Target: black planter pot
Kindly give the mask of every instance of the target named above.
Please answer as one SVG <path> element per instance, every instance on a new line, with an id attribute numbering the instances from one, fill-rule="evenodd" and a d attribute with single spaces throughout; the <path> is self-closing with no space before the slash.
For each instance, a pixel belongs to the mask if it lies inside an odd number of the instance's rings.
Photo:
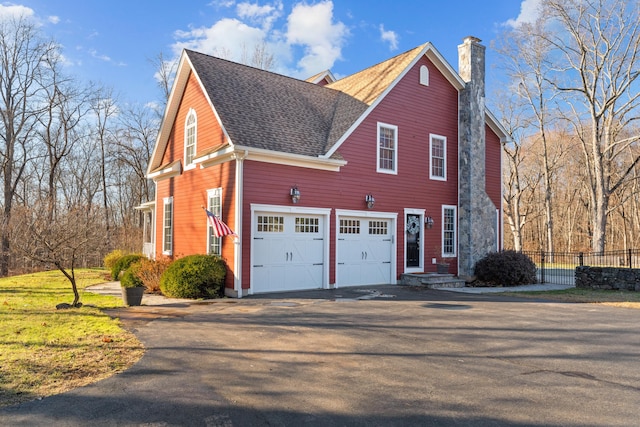
<path id="1" fill-rule="evenodd" d="M 140 306 L 145 288 L 143 287 L 134 287 L 128 288 L 122 287 L 122 296 L 124 304 L 128 306 Z"/>

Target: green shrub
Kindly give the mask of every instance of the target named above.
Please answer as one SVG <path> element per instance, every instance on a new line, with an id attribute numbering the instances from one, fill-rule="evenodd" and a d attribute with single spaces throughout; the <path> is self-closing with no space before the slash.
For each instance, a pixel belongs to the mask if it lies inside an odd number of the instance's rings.
<path id="1" fill-rule="evenodd" d="M 109 270 L 111 270 L 119 259 L 128 254 L 128 252 L 124 250 L 120 249 L 115 249 L 107 254 L 103 259 L 103 263 L 105 268 Z"/>
<path id="2" fill-rule="evenodd" d="M 530 284 L 537 282 L 536 271 L 536 267 L 533 261 L 527 255 L 511 250 L 489 254 L 475 264 L 475 275 L 480 284 L 486 286 L 514 286 Z"/>
<path id="3" fill-rule="evenodd" d="M 144 258 L 144 256 L 140 254 L 129 254 L 121 257 L 116 261 L 111 269 L 112 280 L 118 280 L 121 273 L 129 268 L 130 265 Z"/>
<path id="4" fill-rule="evenodd" d="M 179 259 L 170 264 L 162 276 L 160 283 L 160 288 L 163 294 L 168 297 L 179 298 L 205 298 L 218 297 L 222 295 L 226 273 L 226 264 L 220 257 L 207 255 L 191 255 Z"/>
<path id="5" fill-rule="evenodd" d="M 120 280 L 121 286 L 128 288 L 139 287 L 143 287 L 144 285 L 143 281 L 139 274 L 141 269 L 143 260 L 138 261 L 134 262 L 122 273 Z"/>

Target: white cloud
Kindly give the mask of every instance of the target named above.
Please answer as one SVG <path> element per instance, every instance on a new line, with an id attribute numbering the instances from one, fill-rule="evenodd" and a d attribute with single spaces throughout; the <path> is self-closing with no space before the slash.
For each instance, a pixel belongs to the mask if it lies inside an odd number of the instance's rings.
<path id="1" fill-rule="evenodd" d="M 49 22 L 53 24 L 58 24 L 60 21 L 60 17 L 58 16 L 50 16 L 47 18 L 48 22 Z"/>
<path id="2" fill-rule="evenodd" d="M 330 0 L 312 5 L 301 3 L 296 4 L 288 18 L 288 25 L 286 35 L 287 42 L 291 45 L 302 45 L 304 50 L 304 55 L 297 63 L 302 75 L 310 76 L 318 72 L 332 67 L 336 60 L 341 59 L 341 51 L 349 32 L 347 27 L 341 22 L 333 22 L 333 4 Z"/>
<path id="3" fill-rule="evenodd" d="M 249 3 L 247 2 L 239 3 L 236 8 L 239 19 L 246 19 L 259 25 L 267 31 L 271 29 L 276 20 L 281 17 L 283 9 L 283 3 L 279 0 L 271 4 L 261 6 L 256 3 Z"/>
<path id="4" fill-rule="evenodd" d="M 523 24 L 532 23 L 536 21 L 539 18 L 541 5 L 542 0 L 523 0 L 521 4 L 520 13 L 517 18 L 506 21 L 505 25 L 516 28 Z"/>
<path id="5" fill-rule="evenodd" d="M 215 0 L 210 3 L 210 5 L 211 5 L 218 8 L 230 8 L 234 6 L 235 4 L 235 0 Z"/>
<path id="6" fill-rule="evenodd" d="M 240 62 L 250 56 L 256 46 L 263 46 L 275 59 L 275 72 L 305 78 L 318 72 L 332 67 L 336 60 L 340 58 L 342 49 L 349 32 L 346 26 L 340 22 L 334 22 L 332 2 L 327 0 L 313 5 L 302 3 L 295 4 L 290 14 L 284 19 L 284 9 L 282 0 L 275 0 L 265 5 L 247 2 L 237 3 L 235 10 L 235 16 L 222 18 L 209 26 L 179 30 L 174 33 L 177 42 L 172 45 L 175 56 L 179 55 L 182 49 L 186 48 Z M 296 52 L 302 51 L 302 58 L 292 64 Z"/>
<path id="7" fill-rule="evenodd" d="M 252 19 L 270 15 L 277 11 L 281 11 L 283 7 L 282 2 L 277 2 L 272 5 L 266 4 L 268 5 L 261 6 L 256 3 L 252 3 L 245 2 L 237 4 L 237 13 L 240 18 L 248 18 Z"/>
<path id="8" fill-rule="evenodd" d="M 88 52 L 92 57 L 100 60 L 106 62 L 111 62 L 111 58 L 108 56 L 103 54 L 99 54 L 95 49 L 90 49 Z"/>
<path id="9" fill-rule="evenodd" d="M 381 24 L 379 27 L 381 37 L 381 41 L 389 43 L 389 46 L 390 50 L 396 50 L 398 47 L 398 37 L 397 33 L 391 30 L 389 30 L 385 31 L 384 27 L 385 26 Z"/>
<path id="10" fill-rule="evenodd" d="M 217 22 L 211 27 L 207 27 L 195 28 L 189 31 L 179 31 L 175 33 L 176 37 L 185 41 L 174 43 L 174 53 L 179 54 L 182 49 L 186 48 L 208 54 L 214 55 L 228 59 L 237 61 L 241 59 L 239 55 L 243 49 L 251 49 L 257 44 L 265 40 L 266 34 L 261 28 L 252 27 L 237 19 L 226 18 Z"/>
<path id="11" fill-rule="evenodd" d="M 0 19 L 4 19 L 12 17 L 34 17 L 34 10 L 28 7 L 20 5 L 6 4 L 0 4 Z"/>

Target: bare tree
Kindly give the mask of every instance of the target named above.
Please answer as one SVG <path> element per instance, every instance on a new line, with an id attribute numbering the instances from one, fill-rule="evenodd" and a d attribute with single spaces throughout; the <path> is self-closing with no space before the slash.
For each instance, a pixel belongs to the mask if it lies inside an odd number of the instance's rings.
<path id="1" fill-rule="evenodd" d="M 82 128 L 81 124 L 89 109 L 89 99 L 88 94 L 78 88 L 77 82 L 64 76 L 59 70 L 58 57 L 51 57 L 49 67 L 51 81 L 44 87 L 46 96 L 47 108 L 40 118 L 40 126 L 38 131 L 39 139 L 46 150 L 46 166 L 41 167 L 42 173 L 47 175 L 46 197 L 51 201 L 48 205 L 48 221 L 53 221 L 58 202 L 59 186 L 64 188 L 65 184 L 64 179 L 61 183 L 61 172 L 63 160 L 73 152 L 76 143 L 81 137 L 80 132 Z"/>
<path id="2" fill-rule="evenodd" d="M 269 49 L 267 44 L 264 40 L 255 44 L 253 49 L 249 55 L 246 45 L 243 45 L 242 53 L 240 62 L 253 67 L 269 71 L 273 69 L 275 65 L 275 58 L 273 54 Z"/>
<path id="3" fill-rule="evenodd" d="M 518 251 L 523 250 L 523 230 L 534 207 L 531 203 L 526 202 L 533 194 L 532 188 L 528 185 L 528 181 L 525 175 L 525 166 L 526 155 L 523 146 L 525 137 L 524 132 L 526 125 L 524 109 L 517 99 L 510 92 L 496 94 L 498 95 L 494 98 L 502 100 L 495 106 L 502 118 L 504 126 L 509 135 L 509 139 L 503 142 L 503 157 L 504 161 L 503 176 L 504 189 L 503 196 L 504 215 L 509 227 L 512 238 L 512 248 Z"/>
<path id="4" fill-rule="evenodd" d="M 74 297 L 71 307 L 80 307 L 80 296 L 78 290 L 75 274 L 75 270 L 79 257 L 86 251 L 96 247 L 102 238 L 99 225 L 99 216 L 95 210 L 90 210 L 85 207 L 73 207 L 69 209 L 59 210 L 54 221 L 49 221 L 41 212 L 50 210 L 48 199 L 29 208 L 25 207 L 18 208 L 19 215 L 15 215 L 12 221 L 11 228 L 15 250 L 25 257 L 42 264 L 54 266 L 69 280 Z"/>
<path id="5" fill-rule="evenodd" d="M 632 173 L 640 160 L 638 153 L 630 158 L 622 155 L 640 140 L 640 136 L 629 131 L 639 118 L 640 82 L 640 3 L 636 1 L 616 0 L 545 0 L 545 19 L 553 25 L 535 35 L 551 44 L 554 50 L 555 79 L 547 79 L 560 92 L 564 94 L 569 119 L 580 139 L 587 171 L 591 209 L 592 250 L 602 252 L 605 248 L 611 196 L 633 177 Z"/>
<path id="6" fill-rule="evenodd" d="M 171 60 L 166 60 L 162 52 L 161 52 L 154 58 L 149 60 L 156 70 L 155 78 L 163 96 L 162 100 L 163 102 L 163 107 L 167 103 L 169 98 L 174 76 L 178 65 L 177 59 Z M 162 115 L 162 110 L 158 112 Z"/>
<path id="7" fill-rule="evenodd" d="M 550 75 L 549 70 L 551 66 L 550 59 L 551 44 L 545 39 L 530 36 L 541 32 L 546 22 L 543 17 L 534 22 L 530 24 L 526 23 L 515 28 L 502 38 L 502 43 L 499 47 L 499 51 L 504 59 L 507 74 L 515 88 L 514 92 L 527 113 L 523 126 L 524 132 L 536 137 L 540 141 L 542 148 L 541 156 L 544 196 L 545 230 L 545 249 L 550 252 L 554 252 L 554 226 L 552 184 L 555 165 L 551 161 L 549 153 L 549 131 L 552 127 L 555 118 L 550 112 L 554 102 L 555 93 L 550 89 L 554 88 L 549 81 Z"/>
<path id="8" fill-rule="evenodd" d="M 146 175 L 148 163 L 152 153 L 160 125 L 159 121 L 148 108 L 135 105 L 123 111 L 120 117 L 120 124 L 119 137 L 116 144 L 116 154 L 118 161 L 125 165 L 135 178 L 134 187 L 135 194 L 133 202 L 136 206 L 153 198 L 154 187 Z"/>
<path id="9" fill-rule="evenodd" d="M 92 109 L 95 119 L 95 137 L 98 143 L 100 150 L 100 173 L 102 188 L 102 208 L 104 212 L 105 234 L 105 247 L 110 248 L 112 242 L 111 239 L 112 225 L 110 219 L 109 196 L 109 189 L 107 174 L 111 151 L 110 149 L 117 140 L 115 128 L 115 118 L 118 113 L 118 109 L 112 89 L 98 90 L 92 104 Z"/>
<path id="10" fill-rule="evenodd" d="M 42 82 L 44 77 L 49 71 L 49 58 L 57 53 L 57 47 L 53 42 L 44 40 L 32 22 L 23 16 L 0 20 L 0 171 L 2 183 L 2 226 L 0 226 L 0 276 L 8 276 L 10 260 L 10 250 L 9 225 L 12 214 L 15 195 L 30 158 L 30 144 L 39 117 L 44 111 L 42 100 L 43 92 Z"/>

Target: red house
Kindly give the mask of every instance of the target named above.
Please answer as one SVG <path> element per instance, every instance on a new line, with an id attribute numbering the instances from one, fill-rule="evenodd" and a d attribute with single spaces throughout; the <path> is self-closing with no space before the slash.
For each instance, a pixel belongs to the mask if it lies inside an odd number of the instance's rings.
<path id="1" fill-rule="evenodd" d="M 228 263 L 226 295 L 240 297 L 253 293 L 360 285 L 397 283 L 402 273 L 435 271 L 437 259 L 449 260 L 451 271 L 461 276 L 472 275 L 475 261 L 490 251 L 501 249 L 501 140 L 507 133 L 484 107 L 484 47 L 472 36 L 459 45 L 460 73 L 456 72 L 429 42 L 343 79 L 335 80 L 329 71 L 303 81 L 188 50 L 184 50 L 147 174 L 156 184 L 156 200 L 141 207 L 146 210 L 145 251 L 151 256 L 177 257 L 198 253 L 220 254 Z M 203 206 L 218 215 L 239 237 L 214 237 Z"/>

